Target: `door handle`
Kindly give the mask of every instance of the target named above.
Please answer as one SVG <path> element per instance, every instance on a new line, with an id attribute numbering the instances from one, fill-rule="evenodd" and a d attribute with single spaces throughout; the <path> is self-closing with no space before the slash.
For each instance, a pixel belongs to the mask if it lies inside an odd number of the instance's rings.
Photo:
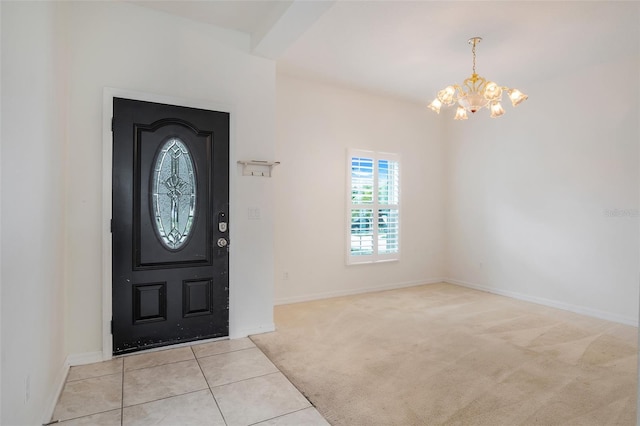
<path id="1" fill-rule="evenodd" d="M 227 215 L 224 211 L 220 211 L 217 216 L 217 220 L 218 224 L 217 227 L 219 232 L 216 244 L 218 248 L 218 255 L 222 255 L 225 251 L 228 252 L 229 250 L 228 227 Z"/>

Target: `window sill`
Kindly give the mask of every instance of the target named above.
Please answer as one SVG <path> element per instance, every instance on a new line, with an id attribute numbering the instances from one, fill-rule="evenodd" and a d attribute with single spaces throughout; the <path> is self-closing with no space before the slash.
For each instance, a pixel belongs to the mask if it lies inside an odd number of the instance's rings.
<path id="1" fill-rule="evenodd" d="M 347 266 L 367 265 L 368 264 L 377 264 L 393 262 L 397 262 L 401 259 L 397 258 L 392 258 L 394 259 L 380 259 L 374 260 L 352 261 L 347 261 Z"/>

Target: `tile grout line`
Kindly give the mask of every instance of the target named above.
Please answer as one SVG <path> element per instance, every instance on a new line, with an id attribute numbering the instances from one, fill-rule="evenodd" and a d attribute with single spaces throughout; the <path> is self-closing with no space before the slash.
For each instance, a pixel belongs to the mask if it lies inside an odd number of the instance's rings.
<path id="1" fill-rule="evenodd" d="M 72 421 L 86 418 L 97 415 L 119 410 L 118 408 L 113 408 L 107 410 L 99 411 L 92 413 L 86 414 L 76 417 L 69 418 L 61 420 L 62 419 L 55 419 L 48 423 L 43 425 L 44 426 L 48 426 L 60 423 Z"/>
<path id="2" fill-rule="evenodd" d="M 320 412 L 317 408 L 313 401 L 300 389 L 296 385 L 285 373 L 281 371 L 279 367 L 274 363 L 260 347 L 256 345 L 256 346 L 263 354 L 275 367 L 282 375 L 298 392 L 302 397 L 306 399 L 310 406 L 317 410 L 324 419 L 325 417 Z"/>
<path id="3" fill-rule="evenodd" d="M 104 410 L 88 413 L 80 416 L 68 418 L 63 420 L 59 418 L 54 420 L 52 415 L 51 422 L 46 424 L 47 425 L 64 422 L 70 421 L 105 413 L 118 410 L 118 408 L 113 408 Z M 65 388 L 69 383 L 74 384 L 78 382 L 95 379 L 111 376 L 114 376 L 119 374 L 123 374 L 123 368 L 121 373 L 114 373 L 97 376 L 83 378 L 69 381 L 70 380 L 65 380 Z M 56 408 L 59 403 L 61 398 L 64 391 L 64 387 L 58 399 L 58 401 L 56 404 Z M 120 410 L 122 410 L 122 399 L 121 402 L 121 406 Z M 123 385 L 121 383 L 121 388 Z"/>
<path id="4" fill-rule="evenodd" d="M 116 373 L 102 374 L 102 375 L 86 377 L 78 379 L 70 380 L 68 380 L 64 383 L 75 383 L 80 381 L 94 379 L 110 376 L 114 376 L 120 374 L 122 374 L 118 372 L 114 372 Z"/>
<path id="5" fill-rule="evenodd" d="M 312 408 L 318 410 L 312 405 L 308 406 L 310 407 L 306 407 L 299 409 L 277 416 L 262 420 L 259 421 L 254 423 L 249 424 L 248 426 L 254 426 L 259 424 L 262 423 L 287 416 L 307 409 Z"/>
<path id="6" fill-rule="evenodd" d="M 310 406 L 311 407 L 318 409 L 317 408 L 311 399 L 301 390 L 296 386 L 290 378 L 279 370 L 283 376 L 296 390 L 304 399 L 306 399 Z"/>
<path id="7" fill-rule="evenodd" d="M 129 372 L 134 371 L 144 370 L 145 369 L 158 367 L 171 364 L 175 364 L 180 362 L 191 361 L 195 359 L 197 359 L 194 353 L 194 358 L 185 359 L 181 360 L 177 360 L 166 362 L 161 364 L 153 365 L 142 367 L 134 368 L 127 370 L 125 370 Z M 124 365 L 123 367 L 123 372 L 124 370 Z"/>
<path id="8" fill-rule="evenodd" d="M 165 400 L 191 394 L 208 390 L 208 388 L 202 388 L 204 389 L 199 389 L 190 391 L 180 394 L 167 396 L 152 400 L 141 402 L 123 407 L 125 408 L 129 408 L 143 405 L 156 402 Z M 108 411 L 112 411 L 114 410 L 110 410 Z"/>
<path id="9" fill-rule="evenodd" d="M 261 420 L 258 422 L 250 424 L 253 425 L 281 417 L 310 408 L 315 408 L 315 406 L 307 399 L 303 393 L 298 390 L 296 386 L 292 383 L 266 355 L 255 343 L 253 347 L 230 351 L 199 358 L 196 355 L 196 358 L 204 376 L 204 372 L 198 360 L 212 357 L 217 355 L 221 355 L 251 349 L 256 349 L 269 361 L 276 371 L 248 378 L 217 385 L 209 388 L 210 391 L 226 424 L 228 424 L 220 407 L 213 393 L 213 387 L 217 388 L 250 380 L 280 373 L 287 382 L 292 385 L 295 390 L 307 401 L 309 405 L 303 408 L 285 413 L 279 416 Z M 208 379 L 207 379 L 205 374 L 205 379 L 209 385 Z"/>
<path id="10" fill-rule="evenodd" d="M 257 378 L 264 377 L 280 373 L 291 383 L 275 364 L 269 360 L 276 371 L 218 385 L 211 386 L 206 376 L 200 363 L 200 359 L 205 359 L 221 355 L 238 353 L 253 349 L 257 349 L 263 355 L 268 359 L 262 350 L 251 341 L 254 346 L 236 349 L 209 355 L 198 357 L 195 352 L 194 346 L 189 346 L 193 358 L 172 361 L 161 364 L 125 370 L 125 356 L 120 357 L 121 369 L 121 385 L 120 426 L 124 426 L 124 396 L 125 380 L 128 372 L 132 372 L 174 364 L 195 360 L 204 379 L 207 387 L 195 390 L 178 395 L 174 395 L 134 404 L 127 407 L 132 407 L 142 405 L 175 397 L 195 393 L 207 389 L 211 395 L 226 425 L 228 423 L 213 392 L 213 388 L 216 388 Z M 66 419 L 64 421 L 80 419 L 117 410 L 117 408 L 102 410 L 94 413 L 90 413 L 82 416 Z M 71 383 L 117 375 L 118 373 L 114 373 L 106 374 L 67 381 L 67 383 Z M 306 407 L 299 410 L 293 411 L 273 418 L 280 417 L 310 407 Z"/>
<path id="11" fill-rule="evenodd" d="M 98 378 L 113 375 L 119 374 L 119 372 L 113 372 L 95 375 L 90 375 L 86 377 L 82 377 L 75 379 L 70 379 L 68 378 L 75 369 L 83 367 L 90 365 L 102 364 L 106 362 L 112 362 L 110 361 L 103 361 L 84 365 L 76 366 L 71 366 L 68 374 L 64 384 L 71 383 L 83 380 Z M 123 369 L 122 365 L 121 366 Z"/>
<path id="12" fill-rule="evenodd" d="M 97 375 L 93 376 L 82 377 L 77 379 L 70 379 L 68 378 L 72 371 L 77 368 L 82 367 L 89 365 L 101 364 L 107 362 L 111 361 L 103 361 L 99 362 L 77 366 L 71 366 L 69 372 L 65 381 L 65 384 L 69 383 L 73 383 L 84 380 L 93 379 L 114 375 L 120 374 L 120 372 L 114 372 L 102 374 Z M 121 369 L 121 373 L 124 368 L 122 362 Z"/>
<path id="13" fill-rule="evenodd" d="M 253 346 L 242 348 L 232 349 L 225 351 L 202 356 L 198 356 L 193 348 L 197 346 L 202 346 L 214 343 L 220 343 L 218 342 L 213 342 L 206 344 L 199 344 L 191 346 L 188 346 L 196 359 L 201 358 L 206 358 L 211 356 L 222 355 L 224 354 L 258 348 L 259 347 L 252 342 Z M 139 357 L 147 355 L 152 355 L 168 351 L 171 351 L 186 348 L 185 346 L 181 348 L 171 348 L 159 350 L 153 352 L 138 354 L 140 353 L 134 353 L 130 354 L 122 355 L 118 358 L 123 360 L 127 358 L 131 358 L 137 356 Z M 138 368 L 134 368 L 129 371 L 147 368 L 151 367 L 140 367 Z M 166 364 L 180 362 L 182 361 L 172 361 Z"/>
<path id="14" fill-rule="evenodd" d="M 193 348 L 194 346 L 205 345 L 207 344 L 200 344 L 198 345 L 186 346 L 191 349 L 191 351 L 194 357 L 189 359 L 172 361 L 161 364 L 142 367 L 133 368 L 126 371 L 134 371 L 149 368 L 151 368 L 163 365 L 186 361 L 194 359 L 198 359 L 207 358 L 213 356 L 222 355 L 230 353 L 243 351 L 251 349 L 259 349 L 254 343 L 253 346 L 245 348 L 234 349 L 223 352 L 202 356 L 198 356 Z M 130 357 L 147 355 L 160 353 L 164 351 L 169 351 L 178 349 L 182 348 L 171 348 L 167 349 L 162 349 L 152 352 L 141 354 L 132 353 L 119 356 L 119 359 L 123 359 L 123 370 L 124 368 L 124 359 Z M 217 342 L 212 342 L 208 344 L 215 343 L 219 343 Z M 102 376 L 110 375 L 110 374 L 106 374 Z M 100 375 L 95 377 L 101 377 Z M 116 374 L 118 373 L 111 373 Z"/>
<path id="15" fill-rule="evenodd" d="M 203 370 L 200 364 L 199 359 L 196 355 L 192 345 L 191 347 L 190 347 L 196 359 L 197 364 L 203 376 L 208 387 L 208 390 L 211 395 L 222 418 L 225 425 L 229 425 L 224 415 L 212 390 L 206 375 Z"/>
<path id="16" fill-rule="evenodd" d="M 219 355 L 221 355 L 243 351 L 249 349 L 260 349 L 255 346 L 254 347 L 238 349 L 202 357 L 198 358 L 196 355 L 192 345 L 187 347 L 191 349 L 191 351 L 193 358 L 186 359 L 168 362 L 161 364 L 127 370 L 124 369 L 124 359 L 127 356 L 122 356 L 123 362 L 123 373 L 141 371 L 141 370 L 155 368 L 173 364 L 188 362 L 195 360 L 204 378 L 207 387 L 188 392 L 178 395 L 174 395 L 134 404 L 128 406 L 124 406 L 124 396 L 123 394 L 122 409 L 129 407 L 135 406 L 183 395 L 201 391 L 207 389 L 211 390 L 211 387 L 207 378 L 199 362 L 200 359 L 204 359 Z M 214 402 L 215 400 L 217 405 L 217 401 L 214 396 Z M 225 383 L 230 384 L 235 382 Z M 124 378 L 123 380 L 123 387 L 124 385 Z M 271 372 L 266 374 L 272 374 Z M 222 415 L 222 412 L 218 407 Z M 277 369 L 277 367 L 273 366 Z"/>
<path id="17" fill-rule="evenodd" d="M 217 408 L 220 413 L 224 423 L 226 424 L 224 425 L 228 425 L 228 423 L 223 412 L 222 411 L 216 398 L 211 388 L 208 389 L 212 397 Z"/>
<path id="18" fill-rule="evenodd" d="M 198 357 L 195 353 L 195 350 L 194 352 L 194 356 L 196 356 L 196 359 L 200 359 L 209 358 L 215 356 L 223 355 L 238 352 L 259 348 L 256 346 L 253 347 L 230 350 L 226 352 L 222 352 Z"/>
<path id="19" fill-rule="evenodd" d="M 203 391 L 208 389 L 209 388 L 205 387 L 204 388 L 192 390 L 177 394 L 171 395 L 166 396 L 155 399 L 139 402 L 129 405 L 123 407 L 123 410 L 127 408 L 133 407 L 164 400 L 168 399 L 182 396 L 194 393 Z"/>
<path id="20" fill-rule="evenodd" d="M 281 374 L 286 378 L 282 372 L 278 370 L 278 371 L 263 374 L 235 381 L 222 384 L 213 386 L 214 387 L 210 387 L 210 389 L 217 388 L 224 386 L 227 386 L 233 384 L 239 383 L 257 378 L 264 377 L 271 375 L 280 373 Z"/>

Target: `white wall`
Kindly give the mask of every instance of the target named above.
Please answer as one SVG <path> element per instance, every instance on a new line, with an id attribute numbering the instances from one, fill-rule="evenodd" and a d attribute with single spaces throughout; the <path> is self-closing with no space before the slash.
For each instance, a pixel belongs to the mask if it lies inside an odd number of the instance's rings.
<path id="1" fill-rule="evenodd" d="M 2 37 L 2 107 L 1 197 L 2 261 L 1 266 L 2 294 L 1 319 L 2 325 L 2 416 L 0 423 L 6 425 L 41 424 L 43 408 L 53 403 L 65 358 L 64 319 L 64 273 L 63 268 L 65 195 L 63 177 L 65 146 L 64 109 L 58 106 L 59 100 L 64 106 L 64 64 L 60 62 L 57 8 L 54 3 L 16 2 L 3 2 L 1 27 Z"/>
<path id="2" fill-rule="evenodd" d="M 277 73 L 277 159 L 283 163 L 274 170 L 276 187 L 275 250 L 275 292 L 276 304 L 433 281 L 443 277 L 443 143 L 437 119 L 424 106 Z M 401 260 L 397 262 L 346 266 L 345 222 L 346 160 L 348 148 L 400 153 L 401 157 Z"/>
<path id="3" fill-rule="evenodd" d="M 102 267 L 102 114 L 103 88 L 107 86 L 217 104 L 231 111 L 231 203 L 230 330 L 232 338 L 272 329 L 273 275 L 273 182 L 267 179 L 241 177 L 235 165 L 237 159 L 273 159 L 275 148 L 275 63 L 248 54 L 249 36 L 208 26 L 125 3 L 102 3 L 2 2 L 2 97 L 1 198 L 2 264 L 1 274 L 2 330 L 2 424 L 39 424 L 53 405 L 64 376 L 65 356 L 101 353 Z M 247 220 L 248 207 L 261 209 L 261 220 Z M 26 402 L 27 380 L 30 398 Z"/>
<path id="4" fill-rule="evenodd" d="M 466 122 L 450 121 L 447 157 L 447 276 L 454 281 L 517 297 L 524 297 L 581 312 L 631 324 L 638 324 L 638 201 L 639 81 L 638 37 L 630 36 L 629 57 L 603 61 L 596 66 L 577 68 L 571 73 L 541 80 L 522 88 L 531 98 L 516 109 L 508 105 L 504 116 L 494 120 L 484 117 L 472 117 Z"/>
<path id="5" fill-rule="evenodd" d="M 68 29 L 70 69 L 69 137 L 67 219 L 70 228 L 67 239 L 68 259 L 67 307 L 66 328 L 69 337 L 68 352 L 74 354 L 101 351 L 101 278 L 102 148 L 102 91 L 105 86 L 183 98 L 202 100 L 229 106 L 232 110 L 231 171 L 231 202 L 230 333 L 235 336 L 272 329 L 273 273 L 272 213 L 273 203 L 273 184 L 270 180 L 238 176 L 235 164 L 238 159 L 273 159 L 274 153 L 275 119 L 275 67 L 274 62 L 246 54 L 249 44 L 248 36 L 216 28 L 127 3 L 113 2 L 74 2 L 69 5 Z M 259 221 L 247 221 L 248 207 L 260 207 L 262 215 Z"/>
<path id="6" fill-rule="evenodd" d="M 0 423 L 3 419 L 2 414 L 2 371 L 1 362 L 3 358 L 2 343 L 2 316 L 0 312 Z M 2 113 L 1 115 L 2 106 L 0 101 L 0 190 L 2 186 Z M 0 53 L 0 99 L 2 99 L 2 56 Z M 2 33 L 1 29 L 2 15 L 2 4 L 0 1 L 0 49 L 2 45 Z M 2 306 L 2 275 L 0 272 L 0 310 Z M 0 269 L 2 266 L 2 244 L 0 243 Z M 0 215 L 0 241 L 2 240 L 1 212 Z M 0 212 L 2 211 L 2 198 L 0 194 Z"/>

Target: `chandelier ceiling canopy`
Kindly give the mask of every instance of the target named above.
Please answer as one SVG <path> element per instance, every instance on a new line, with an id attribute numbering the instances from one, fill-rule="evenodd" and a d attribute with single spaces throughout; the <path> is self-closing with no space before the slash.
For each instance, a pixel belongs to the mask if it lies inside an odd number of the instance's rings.
<path id="1" fill-rule="evenodd" d="M 474 37 L 468 40 L 468 43 L 472 45 L 473 65 L 473 71 L 471 76 L 463 81 L 462 86 L 458 85 L 454 85 L 448 86 L 437 93 L 437 97 L 427 106 L 438 114 L 442 106 L 450 106 L 457 103 L 458 107 L 454 118 L 457 120 L 465 120 L 468 118 L 467 111 L 473 113 L 485 107 L 490 110 L 490 117 L 495 118 L 503 115 L 505 111 L 500 103 L 502 99 L 503 92 L 506 92 L 514 107 L 518 105 L 529 97 L 516 89 L 500 86 L 497 83 L 487 80 L 476 73 L 476 45 L 483 39 L 480 37 Z"/>

